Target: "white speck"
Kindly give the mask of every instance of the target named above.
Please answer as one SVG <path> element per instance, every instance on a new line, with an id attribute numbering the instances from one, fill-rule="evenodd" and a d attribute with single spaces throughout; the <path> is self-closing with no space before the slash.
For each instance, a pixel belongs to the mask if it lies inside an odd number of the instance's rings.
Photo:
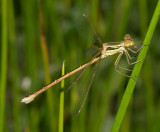
<path id="1" fill-rule="evenodd" d="M 28 77 L 24 77 L 22 81 L 22 85 L 21 83 L 23 89 L 26 90 L 30 88 L 31 84 L 31 79 Z"/>

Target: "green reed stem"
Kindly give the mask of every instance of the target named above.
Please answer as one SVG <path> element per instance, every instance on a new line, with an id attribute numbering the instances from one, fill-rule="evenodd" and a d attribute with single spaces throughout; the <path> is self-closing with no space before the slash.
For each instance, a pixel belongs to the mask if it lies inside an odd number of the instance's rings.
<path id="1" fill-rule="evenodd" d="M 64 80 L 62 80 L 61 85 L 60 98 L 59 112 L 59 132 L 63 132 L 63 120 L 64 106 Z M 65 61 L 63 61 L 62 68 L 62 77 L 65 73 Z"/>
<path id="2" fill-rule="evenodd" d="M 0 87 L 0 132 L 3 132 L 4 130 L 4 126 L 5 124 L 4 125 L 5 110 L 4 112 L 5 106 L 5 101 L 6 95 L 5 97 L 6 91 L 6 86 L 7 70 L 7 48 L 8 50 L 7 41 L 7 0 L 3 0 L 0 2 L 2 2 L 1 6 L 2 12 L 1 10 L 2 16 L 2 28 L 1 26 L 2 31 L 1 34 L 2 32 L 1 44 L 2 48 L 1 46 L 1 65 L 0 80 L 1 78 Z"/>
<path id="3" fill-rule="evenodd" d="M 122 7 L 121 8 L 122 12 L 121 16 L 122 14 L 121 19 L 119 24 L 119 28 L 117 34 L 117 38 L 120 39 L 125 33 L 126 29 L 129 19 L 131 9 L 132 5 L 132 2 L 134 1 L 130 0 L 123 0 L 122 3 Z"/>
<path id="4" fill-rule="evenodd" d="M 130 79 L 127 86 L 124 94 L 118 111 L 114 122 L 112 127 L 111 132 L 118 132 L 123 119 L 126 112 L 127 107 L 129 103 L 130 99 L 134 89 L 136 82 L 134 79 L 130 78 Z M 160 12 L 160 0 L 159 0 L 156 8 L 154 13 L 150 24 L 143 44 L 145 45 L 150 44 L 152 37 L 158 21 Z M 132 76 L 136 79 L 137 79 L 141 70 L 143 63 L 143 61 L 142 61 L 138 63 L 137 63 L 134 68 L 132 74 Z M 138 59 L 139 61 L 141 58 L 145 58 L 150 45 L 146 46 L 144 46 L 144 47 L 139 54 Z"/>
<path id="5" fill-rule="evenodd" d="M 49 59 L 47 46 L 45 36 L 44 29 L 43 16 L 41 7 L 39 4 L 39 9 L 40 25 L 40 37 L 41 45 L 43 60 L 44 64 L 45 76 L 46 80 L 46 84 L 49 84 L 51 81 L 51 77 L 49 67 Z M 50 119 L 49 123 L 51 131 L 55 131 L 54 113 L 54 108 L 53 110 L 54 106 L 53 108 L 54 105 L 53 100 L 52 96 L 53 98 L 52 90 L 50 89 L 48 90 L 47 91 L 47 102 L 49 114 L 49 119 Z"/>
<path id="6" fill-rule="evenodd" d="M 12 87 L 12 108 L 11 106 L 13 113 L 13 121 L 14 119 L 13 126 L 14 126 L 13 131 L 18 132 L 22 131 L 21 130 L 20 118 L 20 111 L 19 94 L 19 80 L 20 74 L 18 66 L 18 53 L 16 49 L 17 47 L 16 39 L 15 16 L 13 1 L 14 0 L 9 0 L 8 3 L 8 19 L 9 23 L 8 28 L 8 41 L 10 45 L 9 46 L 10 48 L 8 49 L 10 54 L 9 53 L 10 63 L 10 67 L 11 79 L 12 77 L 11 82 L 13 86 Z"/>
<path id="7" fill-rule="evenodd" d="M 147 0 L 140 0 L 139 3 L 140 17 L 140 23 L 141 33 L 142 37 L 144 37 L 147 30 L 148 20 L 148 13 L 147 4 Z"/>

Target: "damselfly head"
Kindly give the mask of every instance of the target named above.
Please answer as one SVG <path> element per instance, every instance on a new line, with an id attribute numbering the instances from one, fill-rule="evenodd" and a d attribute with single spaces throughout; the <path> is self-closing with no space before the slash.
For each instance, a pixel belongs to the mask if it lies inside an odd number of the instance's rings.
<path id="1" fill-rule="evenodd" d="M 129 47 L 134 45 L 134 42 L 131 38 L 129 34 L 126 34 L 124 38 L 124 45 L 125 47 Z"/>
<path id="2" fill-rule="evenodd" d="M 128 40 L 131 39 L 130 35 L 129 34 L 125 34 L 124 40 Z"/>

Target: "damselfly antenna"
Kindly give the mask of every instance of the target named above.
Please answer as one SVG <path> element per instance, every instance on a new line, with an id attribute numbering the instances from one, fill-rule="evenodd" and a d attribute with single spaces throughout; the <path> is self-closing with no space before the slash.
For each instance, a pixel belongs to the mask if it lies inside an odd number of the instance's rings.
<path id="1" fill-rule="evenodd" d="M 101 45 L 102 44 L 103 44 L 100 38 L 96 32 L 93 25 L 90 21 L 90 20 L 86 14 L 83 14 L 83 17 L 85 17 L 91 26 L 92 30 L 93 30 L 95 35 L 96 35 L 97 38 Z"/>

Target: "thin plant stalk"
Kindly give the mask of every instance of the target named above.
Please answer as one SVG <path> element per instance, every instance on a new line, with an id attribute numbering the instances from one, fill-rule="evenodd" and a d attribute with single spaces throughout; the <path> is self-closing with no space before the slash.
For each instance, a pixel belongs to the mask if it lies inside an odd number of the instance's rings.
<path id="1" fill-rule="evenodd" d="M 40 4 L 39 5 L 39 9 L 40 25 L 40 41 L 42 52 L 43 59 L 45 72 L 46 81 L 46 85 L 47 84 L 51 82 L 51 77 L 49 69 L 49 59 L 47 46 L 45 37 L 44 28 L 43 18 L 42 11 Z M 49 115 L 50 123 L 50 127 L 51 131 L 55 131 L 54 114 L 53 103 L 52 99 L 53 95 L 50 89 L 49 91 L 48 89 L 47 94 L 47 100 Z"/>
<path id="2" fill-rule="evenodd" d="M 154 121 L 155 117 L 154 119 L 154 112 L 155 108 L 154 103 L 154 93 L 153 80 L 152 82 L 153 78 L 151 64 L 149 60 L 147 60 L 144 67 L 142 71 L 143 78 L 144 88 L 143 90 L 146 90 L 144 91 L 146 106 L 146 118 L 147 130 L 151 132 L 154 130 L 154 123 L 155 125 Z"/>
<path id="3" fill-rule="evenodd" d="M 64 109 L 64 80 L 62 80 L 61 84 L 60 97 L 59 113 L 59 132 L 63 132 L 63 123 Z M 62 68 L 62 76 L 65 75 L 65 61 L 63 61 Z"/>
<path id="4" fill-rule="evenodd" d="M 120 39 L 123 35 L 124 33 L 125 35 L 126 28 L 128 23 L 131 10 L 133 4 L 131 3 L 134 1 L 130 0 L 122 0 L 122 7 L 121 5 L 122 14 L 120 15 L 122 15 L 118 26 L 117 39 Z"/>
<path id="5" fill-rule="evenodd" d="M 150 62 L 150 58 L 148 59 L 147 59 L 144 66 L 142 70 L 142 76 L 144 85 L 144 89 L 142 90 L 144 90 L 146 106 L 146 116 L 147 130 L 149 131 L 153 131 L 154 129 L 154 113 L 153 115 L 154 111 L 154 102 L 153 104 L 154 100 L 154 92 L 153 81 L 152 81 L 153 79 L 152 70 Z M 141 32 L 141 36 L 145 36 L 145 32 L 147 31 L 148 17 L 148 11 L 147 4 L 147 0 L 140 0 L 139 2 L 140 18 L 141 18 L 140 20 Z"/>
<path id="6" fill-rule="evenodd" d="M 111 132 L 118 132 L 123 119 L 126 112 L 127 107 L 128 105 L 133 92 L 136 82 L 133 78 L 130 78 L 130 79 L 127 86 L 121 102 L 119 109 L 115 118 L 115 120 L 112 127 Z M 139 54 L 138 58 L 136 59 L 140 60 L 140 58 L 145 58 L 150 45 L 147 44 L 150 44 L 152 37 L 158 21 L 160 12 L 160 0 L 159 0 L 156 8 L 154 13 L 150 24 L 143 44 L 149 46 L 145 46 L 141 51 Z M 136 79 L 137 79 L 141 70 L 143 63 L 143 61 L 142 61 L 138 63 L 137 63 L 134 68 L 131 76 L 132 76 Z"/>
<path id="7" fill-rule="evenodd" d="M 141 0 L 139 1 L 139 5 L 140 19 L 140 24 L 141 32 L 141 36 L 144 37 L 147 30 L 148 20 L 148 11 L 147 4 L 147 0 Z"/>
<path id="8" fill-rule="evenodd" d="M 13 127 L 14 125 L 13 131 L 20 132 L 21 130 L 20 120 L 19 115 L 20 117 L 20 112 L 19 95 L 19 82 L 18 84 L 19 80 L 20 74 L 18 67 L 18 54 L 16 48 L 16 39 L 15 16 L 13 1 L 14 0 L 9 0 L 8 9 L 8 19 L 10 23 L 8 26 L 8 30 L 9 30 L 8 34 L 8 38 L 10 46 L 9 51 L 10 55 L 9 53 L 10 61 L 11 72 L 12 78 L 13 78 L 11 84 L 12 82 L 13 87 L 12 88 L 13 95 L 12 93 L 13 98 L 12 100 L 13 116 L 14 123 Z"/>
<path id="9" fill-rule="evenodd" d="M 2 0 L 1 3 L 2 3 L 1 6 L 2 20 L 1 18 L 2 22 L 2 27 L 1 25 L 2 33 L 1 31 L 2 36 L 1 41 L 2 39 L 1 44 L 1 64 L 0 85 L 0 132 L 3 132 L 4 130 L 5 111 L 4 109 L 5 109 L 6 88 L 6 84 L 7 72 L 7 51 L 8 47 L 7 42 L 7 0 Z"/>

